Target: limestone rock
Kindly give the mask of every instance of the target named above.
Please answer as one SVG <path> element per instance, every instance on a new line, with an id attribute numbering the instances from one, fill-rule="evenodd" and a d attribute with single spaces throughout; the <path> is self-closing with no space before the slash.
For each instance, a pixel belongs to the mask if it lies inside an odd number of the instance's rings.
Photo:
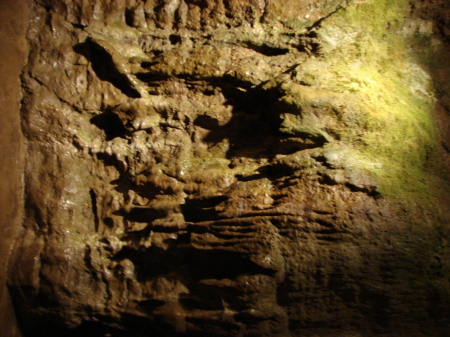
<path id="1" fill-rule="evenodd" d="M 448 61 L 432 64 L 449 46 L 443 32 L 422 27 L 448 27 L 448 23 L 435 23 L 436 14 L 427 14 L 422 1 L 342 1 L 210 0 L 125 1 L 35 0 L 28 32 L 30 54 L 23 75 L 23 127 L 27 140 L 25 215 L 21 236 L 15 246 L 9 270 L 9 286 L 25 336 L 444 336 L 450 327 L 450 263 L 448 203 L 450 188 L 445 160 L 449 158 L 447 139 L 434 124 L 438 114 L 441 128 L 449 121 L 448 90 L 436 74 L 449 74 Z M 418 39 L 424 36 L 434 41 L 428 54 L 419 49 Z"/>

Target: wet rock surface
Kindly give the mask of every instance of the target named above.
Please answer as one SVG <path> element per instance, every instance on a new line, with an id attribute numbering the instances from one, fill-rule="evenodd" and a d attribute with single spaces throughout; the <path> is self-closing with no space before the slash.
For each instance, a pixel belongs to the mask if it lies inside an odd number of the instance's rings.
<path id="1" fill-rule="evenodd" d="M 22 78 L 23 92 L 22 123 L 27 142 L 25 213 L 21 237 L 16 243 L 9 271 L 9 284 L 24 336 L 444 336 L 450 327 L 449 249 L 448 240 L 448 143 L 443 125 L 449 121 L 446 89 L 442 79 L 448 65 L 430 63 L 428 56 L 418 50 L 418 35 L 431 39 L 430 50 L 437 55 L 446 55 L 446 24 L 424 2 L 350 1 L 93 1 L 38 1 L 32 3 L 32 16 L 27 36 L 30 52 Z M 360 26 L 368 14 L 367 26 Z M 437 129 L 433 118 L 440 118 Z"/>

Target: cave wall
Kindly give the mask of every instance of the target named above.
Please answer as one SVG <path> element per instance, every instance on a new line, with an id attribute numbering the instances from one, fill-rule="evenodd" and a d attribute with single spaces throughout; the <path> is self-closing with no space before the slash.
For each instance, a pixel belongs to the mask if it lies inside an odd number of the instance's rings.
<path id="1" fill-rule="evenodd" d="M 12 1 L 6 0 L 0 2 L 0 39 L 1 43 L 0 54 L 0 72 L 2 80 L 0 87 L 0 155 L 1 160 L 0 173 L 2 180 L 0 184 L 0 306 L 0 335 L 6 337 L 19 337 L 20 333 L 15 320 L 14 310 L 6 286 L 7 267 L 12 248 L 21 226 L 23 212 L 23 192 L 24 138 L 21 131 L 20 120 L 20 111 L 21 87 L 19 77 L 26 58 L 26 44 L 25 40 L 26 28 L 28 22 L 26 1 Z"/>
<path id="2" fill-rule="evenodd" d="M 24 336 L 358 336 L 445 336 L 450 327 L 449 164 L 450 157 L 448 63 L 448 4 L 444 1 L 309 1 L 217 0 L 127 1 L 39 0 L 32 2 L 27 38 L 29 52 L 22 76 L 22 125 L 26 143 L 24 216 L 22 225 L 7 227 L 20 231 L 10 261 L 8 284 Z M 20 182 L 10 190 L 20 191 Z"/>

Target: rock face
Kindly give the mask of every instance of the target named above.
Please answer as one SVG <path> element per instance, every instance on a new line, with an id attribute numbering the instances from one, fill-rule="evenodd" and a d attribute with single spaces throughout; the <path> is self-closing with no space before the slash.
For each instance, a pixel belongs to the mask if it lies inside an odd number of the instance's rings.
<path id="1" fill-rule="evenodd" d="M 173 0 L 121 1 L 35 0 L 27 36 L 30 52 L 23 74 L 23 129 L 27 139 L 25 211 L 22 233 L 15 246 L 9 269 L 9 285 L 24 336 L 444 336 L 450 330 L 449 174 L 450 140 L 445 132 L 449 126 L 448 43 L 447 2 L 369 0 L 365 1 Z"/>
<path id="2" fill-rule="evenodd" d="M 23 182 L 22 178 L 24 162 L 24 140 L 21 132 L 20 109 L 21 91 L 20 74 L 27 56 L 25 39 L 26 27 L 28 21 L 26 1 L 18 0 L 6 0 L 0 2 L 0 38 L 1 42 L 0 55 L 1 60 L 0 67 L 0 73 L 2 80 L 0 87 L 0 156 L 1 160 L 0 173 L 2 180 L 0 184 L 0 240 L 0 333 L 1 337 L 19 337 L 20 333 L 14 318 L 14 311 L 6 285 L 8 260 L 11 254 L 12 247 L 21 227 L 23 206 L 22 202 L 23 196 Z"/>

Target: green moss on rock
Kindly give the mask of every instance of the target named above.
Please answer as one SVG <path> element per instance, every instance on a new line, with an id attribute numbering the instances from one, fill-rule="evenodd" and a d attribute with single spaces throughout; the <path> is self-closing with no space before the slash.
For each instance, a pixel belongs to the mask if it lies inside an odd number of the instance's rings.
<path id="1" fill-rule="evenodd" d="M 430 190 L 432 183 L 428 176 L 438 165 L 437 150 L 438 140 L 434 124 L 433 111 L 435 102 L 433 84 L 423 64 L 420 64 L 411 49 L 411 41 L 418 37 L 406 28 L 404 19 L 409 13 L 408 1 L 372 0 L 363 2 L 356 2 L 341 10 L 324 22 L 318 33 L 322 45 L 320 62 L 327 64 L 326 75 L 320 73 L 318 86 L 342 95 L 346 97 L 347 105 L 357 110 L 359 132 L 347 133 L 346 143 L 351 145 L 358 157 L 365 159 L 359 162 L 377 162 L 381 165 L 369 165 L 365 168 L 377 179 L 380 191 L 383 195 L 406 198 L 408 195 L 427 194 Z M 422 31 L 420 39 L 428 32 Z"/>

